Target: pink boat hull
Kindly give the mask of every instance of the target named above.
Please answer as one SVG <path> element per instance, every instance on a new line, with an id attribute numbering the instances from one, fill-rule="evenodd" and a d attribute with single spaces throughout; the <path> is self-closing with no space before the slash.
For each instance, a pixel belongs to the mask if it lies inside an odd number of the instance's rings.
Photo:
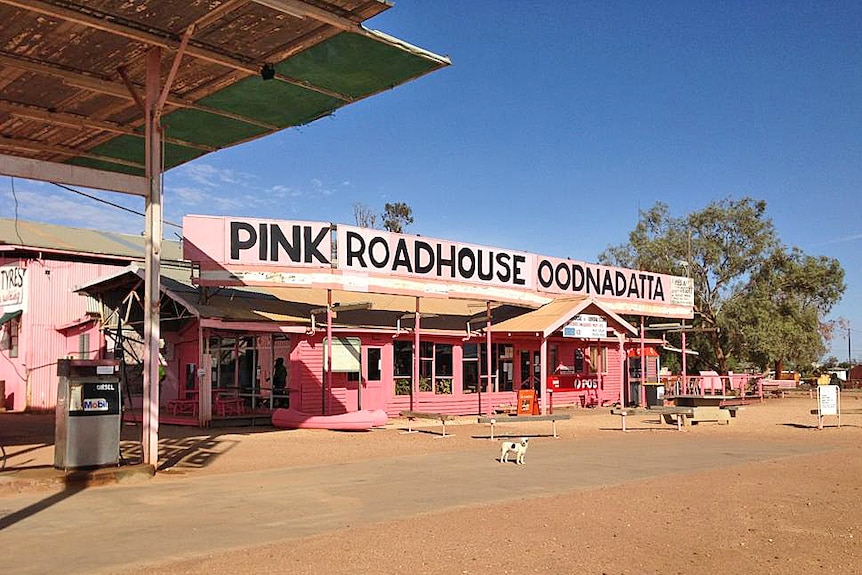
<path id="1" fill-rule="evenodd" d="M 385 425 L 388 417 L 384 410 L 365 410 L 335 415 L 311 415 L 292 409 L 279 408 L 274 411 L 272 417 L 272 422 L 275 427 L 289 429 L 317 429 L 340 430 L 365 430 Z"/>

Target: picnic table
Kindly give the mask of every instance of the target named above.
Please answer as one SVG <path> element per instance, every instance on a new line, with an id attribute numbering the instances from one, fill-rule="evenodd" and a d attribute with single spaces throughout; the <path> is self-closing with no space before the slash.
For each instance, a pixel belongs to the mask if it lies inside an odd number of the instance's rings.
<path id="1" fill-rule="evenodd" d="M 663 415 L 665 422 L 678 422 L 679 418 L 683 418 L 682 425 L 704 422 L 717 422 L 721 424 L 729 424 L 736 416 L 740 406 L 736 405 L 726 405 L 727 402 L 735 400 L 736 396 L 714 395 L 705 395 L 683 394 L 685 395 L 668 396 L 664 399 L 674 402 L 672 408 L 678 408 L 682 410 L 676 413 L 668 412 Z"/>
<path id="2" fill-rule="evenodd" d="M 611 409 L 611 414 L 621 416 L 621 427 L 623 432 L 627 431 L 626 422 L 626 416 L 643 415 L 657 415 L 660 423 L 676 425 L 681 432 L 683 427 L 702 422 L 714 422 L 728 424 L 735 418 L 740 407 L 739 405 L 720 405 L 722 401 L 730 396 L 723 396 L 701 396 L 671 396 L 675 398 L 683 397 L 680 405 L 653 406 L 646 409 L 618 407 Z"/>

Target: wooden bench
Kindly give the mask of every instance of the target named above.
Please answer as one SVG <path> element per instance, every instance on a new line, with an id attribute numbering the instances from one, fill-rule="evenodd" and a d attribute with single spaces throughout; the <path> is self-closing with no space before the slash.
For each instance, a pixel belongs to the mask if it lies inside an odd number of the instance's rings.
<path id="1" fill-rule="evenodd" d="M 412 423 L 417 419 L 437 420 L 441 422 L 442 428 L 442 433 L 437 437 L 452 437 L 446 434 L 446 422 L 456 420 L 455 416 L 446 414 L 438 413 L 411 411 L 401 411 L 399 415 L 407 419 L 409 428 L 401 433 L 416 433 L 419 431 L 412 429 Z"/>
<path id="2" fill-rule="evenodd" d="M 237 392 L 227 391 L 225 392 L 214 390 L 212 407 L 213 415 L 223 416 L 242 415 L 243 411 L 243 403 Z"/>
<path id="3" fill-rule="evenodd" d="M 626 421 L 626 417 L 630 415 L 644 414 L 648 412 L 634 408 L 614 408 L 610 410 L 612 415 L 616 415 L 621 417 L 621 429 L 623 432 L 627 432 Z"/>
<path id="4" fill-rule="evenodd" d="M 785 391 L 796 389 L 798 386 L 796 380 L 771 380 L 763 379 L 758 382 L 761 402 L 762 401 L 764 392 L 768 392 L 776 397 L 785 398 Z"/>
<path id="5" fill-rule="evenodd" d="M 687 421 L 693 414 L 695 408 L 691 407 L 663 406 L 656 406 L 645 409 L 632 407 L 628 408 L 617 407 L 611 410 L 611 415 L 616 415 L 621 417 L 621 431 L 627 432 L 626 421 L 626 417 L 632 415 L 651 415 L 658 416 L 660 423 L 675 423 L 680 431 Z"/>
<path id="6" fill-rule="evenodd" d="M 552 421 L 552 435 L 555 439 L 559 437 L 556 430 L 556 420 L 570 420 L 571 414 L 550 414 L 548 415 L 522 416 L 514 416 L 502 415 L 498 417 L 494 417 L 480 416 L 477 423 L 490 425 L 490 439 L 494 440 L 494 433 L 495 425 L 499 423 L 512 423 L 523 422 L 548 421 Z"/>
<path id="7" fill-rule="evenodd" d="M 193 417 L 197 417 L 198 407 L 199 403 L 197 399 L 176 399 L 167 401 L 167 409 L 169 414 L 174 416 L 189 415 Z"/>

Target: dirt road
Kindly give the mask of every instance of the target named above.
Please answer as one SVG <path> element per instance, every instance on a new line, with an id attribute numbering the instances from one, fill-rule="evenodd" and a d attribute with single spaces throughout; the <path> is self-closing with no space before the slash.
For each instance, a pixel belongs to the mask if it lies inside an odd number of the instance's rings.
<path id="1" fill-rule="evenodd" d="M 471 423 L 451 427 L 454 437 L 438 440 L 433 433 L 402 435 L 396 424 L 386 430 L 360 434 L 303 431 L 237 432 L 190 436 L 180 430 L 163 433 L 161 447 L 170 468 L 149 481 L 76 491 L 33 491 L 0 497 L 4 573 L 138 573 L 193 574 L 325 573 L 329 574 L 388 573 L 492 574 L 509 573 L 856 573 L 862 556 L 862 493 L 857 479 L 862 471 L 862 415 L 843 416 L 841 428 L 816 429 L 807 396 L 747 406 L 733 426 L 699 425 L 680 433 L 647 417 L 629 418 L 629 434 L 619 432 L 619 420 L 605 411 L 582 410 L 558 426 L 561 438 L 533 437 L 525 466 L 499 465 L 497 444 L 479 438 L 488 428 Z M 544 433 L 550 430 L 539 422 L 512 429 L 513 433 Z M 43 456 L 41 448 L 26 452 L 32 462 Z M 844 398 L 844 407 L 855 408 L 854 398 Z"/>

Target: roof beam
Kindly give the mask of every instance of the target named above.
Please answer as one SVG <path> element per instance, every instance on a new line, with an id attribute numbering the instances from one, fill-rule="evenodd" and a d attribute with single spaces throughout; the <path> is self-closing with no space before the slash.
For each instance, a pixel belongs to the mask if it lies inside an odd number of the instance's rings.
<path id="1" fill-rule="evenodd" d="M 227 14 L 248 3 L 248 0 L 227 0 L 220 5 L 213 8 L 204 16 L 195 21 L 194 25 L 197 30 L 201 30 L 208 27 Z"/>
<path id="2" fill-rule="evenodd" d="M 144 164 L 113 157 L 106 156 L 90 153 L 84 150 L 62 146 L 50 145 L 28 140 L 22 140 L 0 136 L 0 148 L 10 149 L 31 152 L 41 152 L 66 156 L 72 158 L 79 157 L 83 157 L 114 164 L 123 165 L 140 169 L 144 169 Z"/>
<path id="3" fill-rule="evenodd" d="M 84 167 L 8 155 L 0 153 L 0 173 L 10 176 L 34 180 L 60 183 L 88 188 L 105 190 L 143 197 L 147 195 L 147 183 L 145 178 L 131 175 L 105 171 Z"/>
<path id="4" fill-rule="evenodd" d="M 340 29 L 346 31 L 362 33 L 363 29 L 359 23 L 344 17 L 342 17 L 317 7 L 305 3 L 299 0 L 253 0 L 254 2 L 285 14 L 304 19 L 308 17 Z"/>
<path id="5" fill-rule="evenodd" d="M 71 70 L 58 66 L 35 62 L 22 58 L 0 53 L 0 65 L 3 65 L 49 76 L 59 78 L 69 85 L 94 92 L 108 95 L 128 101 L 135 101 L 125 86 L 115 82 L 108 78 Z M 203 106 L 187 100 L 174 97 L 167 97 L 167 104 L 178 107 L 193 109 L 257 126 L 273 132 L 281 128 L 270 124 L 229 112 Z"/>
<path id="6" fill-rule="evenodd" d="M 17 117 L 43 122 L 47 124 L 79 129 L 89 129 L 136 137 L 143 139 L 145 135 L 131 127 L 123 126 L 109 121 L 91 119 L 86 117 L 62 112 L 52 111 L 47 109 L 0 100 L 0 112 L 4 112 Z M 217 151 L 214 147 L 194 143 L 175 138 L 165 137 L 164 141 L 177 145 L 208 152 Z"/>
<path id="7" fill-rule="evenodd" d="M 0 0 L 0 3 L 65 20 L 105 32 L 114 34 L 149 45 L 176 51 L 181 49 L 182 40 L 176 39 L 173 34 L 162 31 L 158 34 L 147 30 L 143 30 L 121 22 L 116 18 L 108 18 L 90 15 L 74 9 L 57 6 L 40 0 Z M 245 73 L 250 76 L 256 76 L 262 63 L 239 59 L 235 56 L 221 53 L 211 49 L 189 44 L 185 50 L 187 55 Z M 351 101 L 350 97 L 306 82 L 282 75 L 276 75 L 278 80 L 345 101 Z M 359 28 L 354 22 L 354 30 Z"/>

